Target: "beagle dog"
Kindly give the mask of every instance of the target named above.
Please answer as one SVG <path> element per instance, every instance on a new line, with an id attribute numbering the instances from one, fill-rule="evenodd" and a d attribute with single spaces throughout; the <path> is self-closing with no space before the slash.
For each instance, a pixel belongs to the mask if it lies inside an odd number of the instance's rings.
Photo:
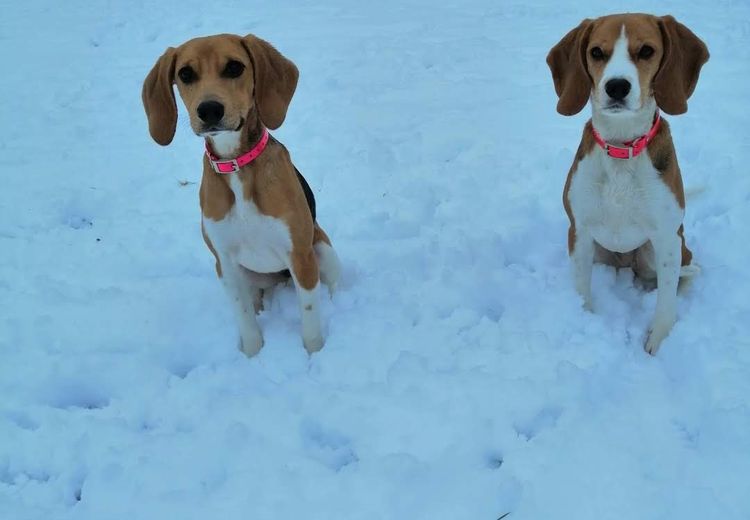
<path id="1" fill-rule="evenodd" d="M 296 169 L 286 148 L 267 133 L 282 124 L 297 84 L 297 67 L 267 42 L 253 35 L 244 36 L 223 34 L 193 39 L 176 48 L 169 47 L 151 69 L 143 85 L 142 98 L 152 138 L 160 145 L 168 145 L 175 135 L 177 110 L 173 88 L 175 84 L 189 114 L 192 131 L 205 139 L 206 150 L 200 192 L 203 237 L 216 262 L 216 270 L 232 303 L 240 328 L 240 348 L 248 356 L 254 356 L 263 346 L 263 337 L 255 315 L 262 307 L 262 291 L 291 276 L 296 287 L 301 313 L 303 344 L 310 354 L 323 347 L 317 292 L 320 279 L 332 292 L 339 276 L 339 261 L 327 235 L 316 221 L 314 197 L 308 185 Z"/>
<path id="2" fill-rule="evenodd" d="M 547 59 L 558 98 L 557 111 L 565 116 L 579 113 L 590 99 L 593 117 L 587 122 L 564 188 L 563 201 L 569 220 L 568 247 L 574 270 L 575 285 L 587 309 L 592 307 L 591 287 L 592 265 L 595 260 L 619 267 L 631 267 L 639 278 L 657 281 L 657 297 L 655 313 L 645 340 L 644 349 L 654 355 L 676 320 L 678 279 L 698 273 L 698 267 L 691 265 L 692 255 L 685 243 L 682 224 L 685 202 L 682 182 L 668 123 L 660 116 L 660 111 L 673 115 L 686 113 L 688 99 L 695 89 L 701 68 L 709 57 L 707 47 L 693 32 L 670 16 L 657 17 L 645 14 L 620 14 L 584 20 L 549 51 Z"/>

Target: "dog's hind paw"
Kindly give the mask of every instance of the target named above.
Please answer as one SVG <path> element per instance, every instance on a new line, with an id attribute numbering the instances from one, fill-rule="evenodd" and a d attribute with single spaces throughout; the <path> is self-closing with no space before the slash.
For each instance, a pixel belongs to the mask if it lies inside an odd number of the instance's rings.
<path id="1" fill-rule="evenodd" d="M 682 266 L 680 270 L 680 278 L 693 278 L 701 273 L 701 269 L 699 265 L 695 264 L 689 264 L 691 265 Z"/>

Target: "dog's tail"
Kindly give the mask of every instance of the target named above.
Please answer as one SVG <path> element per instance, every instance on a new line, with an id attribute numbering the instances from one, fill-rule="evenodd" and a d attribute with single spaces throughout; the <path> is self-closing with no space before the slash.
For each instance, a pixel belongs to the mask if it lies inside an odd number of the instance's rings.
<path id="1" fill-rule="evenodd" d="M 681 266 L 680 275 L 679 274 L 680 280 L 684 278 L 689 279 L 695 277 L 701 273 L 701 269 L 700 266 L 694 263 L 688 264 L 690 265 Z"/>
<path id="2" fill-rule="evenodd" d="M 701 272 L 700 266 L 694 263 L 681 266 L 680 279 L 690 279 L 698 276 Z M 703 184 L 701 185 L 695 185 L 685 188 L 684 192 L 686 200 L 694 200 L 701 195 L 707 190 L 707 186 Z"/>
<path id="3" fill-rule="evenodd" d="M 318 259 L 320 278 L 321 280 L 328 288 L 331 295 L 336 288 L 340 275 L 341 267 L 339 259 L 331 244 L 330 239 L 317 222 L 314 225 L 313 247 Z"/>

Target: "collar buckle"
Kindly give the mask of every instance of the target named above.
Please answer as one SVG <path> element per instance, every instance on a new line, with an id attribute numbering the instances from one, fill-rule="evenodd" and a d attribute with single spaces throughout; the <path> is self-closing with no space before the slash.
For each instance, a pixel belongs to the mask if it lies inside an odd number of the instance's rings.
<path id="1" fill-rule="evenodd" d="M 224 174 L 228 174 L 236 172 L 240 170 L 240 167 L 236 159 L 226 160 L 215 160 L 209 157 L 209 160 L 213 168 L 216 173 Z"/>
<path id="2" fill-rule="evenodd" d="M 604 143 L 604 149 L 607 155 L 610 157 L 618 159 L 630 159 L 634 157 L 634 151 L 632 146 L 623 147 L 615 146 L 608 143 Z"/>
<path id="3" fill-rule="evenodd" d="M 645 149 L 649 142 L 649 139 L 647 139 L 647 136 L 642 136 L 637 138 L 630 143 L 629 147 L 633 156 L 637 156 Z"/>

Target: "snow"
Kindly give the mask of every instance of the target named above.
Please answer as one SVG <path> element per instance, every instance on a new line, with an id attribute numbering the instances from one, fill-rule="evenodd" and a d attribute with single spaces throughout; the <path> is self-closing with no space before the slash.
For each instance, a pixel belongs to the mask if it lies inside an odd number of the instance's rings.
<path id="1" fill-rule="evenodd" d="M 748 105 L 742 94 L 750 74 L 750 5 L 744 0 L 634 2 L 607 7 L 593 1 L 390 0 L 354 3 L 343 0 L 100 2 L 31 0 L 3 5 L 0 34 L 3 61 L 0 232 L 0 519 L 498 519 L 624 519 L 746 519 L 750 517 L 750 318 L 747 226 L 750 216 Z M 656 295 L 636 286 L 630 273 L 597 266 L 593 285 L 596 313 L 585 312 L 574 290 L 566 248 L 567 220 L 561 205 L 562 186 L 589 111 L 568 119 L 559 115 L 545 57 L 550 47 L 583 18 L 624 10 L 672 13 L 706 41 L 712 53 L 686 115 L 669 118 L 687 188 L 696 192 L 687 204 L 686 238 L 704 272 L 680 295 L 679 321 L 655 358 L 643 353 L 642 344 Z M 221 32 L 254 33 L 271 41 L 301 68 L 300 83 L 284 126 L 276 132 L 317 194 L 319 218 L 343 260 L 343 280 L 333 299 L 322 301 L 327 344 L 309 359 L 300 342 L 298 309 L 292 287 L 279 289 L 260 318 L 267 344 L 257 358 L 247 359 L 237 349 L 237 327 L 200 235 L 197 192 L 202 144 L 190 131 L 183 111 L 174 143 L 165 149 L 150 141 L 140 99 L 141 81 L 164 49 L 193 37 Z"/>

